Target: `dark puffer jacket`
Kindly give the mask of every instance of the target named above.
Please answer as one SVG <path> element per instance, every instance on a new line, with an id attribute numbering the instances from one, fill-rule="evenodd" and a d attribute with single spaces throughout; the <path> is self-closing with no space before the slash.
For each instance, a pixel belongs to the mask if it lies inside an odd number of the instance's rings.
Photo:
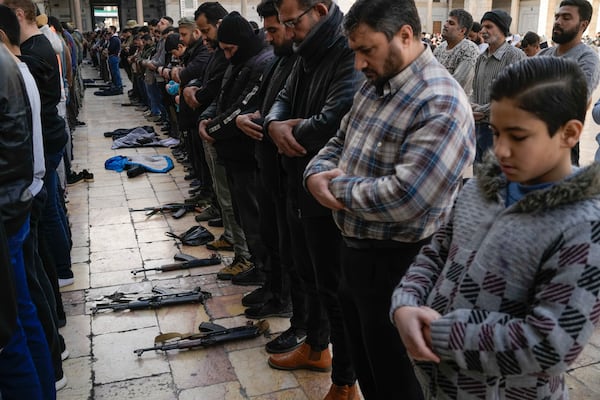
<path id="1" fill-rule="evenodd" d="M 291 198 L 301 216 L 317 216 L 328 215 L 331 211 L 322 206 L 303 188 L 302 181 L 303 172 L 308 163 L 337 131 L 342 118 L 351 107 L 354 95 L 362 81 L 359 74 L 354 70 L 354 53 L 348 46 L 347 39 L 343 36 L 341 25 L 344 15 L 333 2 L 327 19 L 315 28 L 295 50 L 300 57 L 296 62 L 286 83 L 265 119 L 265 133 L 271 121 L 283 121 L 296 118 L 305 119 L 294 128 L 294 135 L 299 144 L 307 150 L 306 156 L 293 158 L 282 156 L 282 162 L 288 177 L 288 184 Z"/>
<path id="2" fill-rule="evenodd" d="M 0 46 L 0 106 L 0 215 L 5 225 L 6 231 L 9 237 L 16 233 L 25 221 L 30 209 L 32 195 L 28 188 L 33 179 L 33 153 L 32 146 L 31 109 L 26 94 L 25 86 L 18 67 L 12 56 L 4 46 Z"/>

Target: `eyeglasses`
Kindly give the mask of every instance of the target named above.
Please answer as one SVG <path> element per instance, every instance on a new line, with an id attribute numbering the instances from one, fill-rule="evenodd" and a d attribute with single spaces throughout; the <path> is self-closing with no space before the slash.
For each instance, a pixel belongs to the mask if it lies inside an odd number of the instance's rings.
<path id="1" fill-rule="evenodd" d="M 297 17 L 286 21 L 283 21 L 282 24 L 289 28 L 293 28 L 300 22 L 301 18 L 309 12 L 314 7 L 310 7 L 303 12 Z"/>

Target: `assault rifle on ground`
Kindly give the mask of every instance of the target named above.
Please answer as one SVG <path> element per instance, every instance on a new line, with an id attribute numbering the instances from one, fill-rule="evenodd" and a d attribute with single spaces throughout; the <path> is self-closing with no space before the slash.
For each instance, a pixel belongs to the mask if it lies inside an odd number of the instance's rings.
<path id="1" fill-rule="evenodd" d="M 213 252 L 210 257 L 206 258 L 194 258 L 190 260 L 181 263 L 177 263 L 165 264 L 155 268 L 144 268 L 132 270 L 131 272 L 134 276 L 138 273 L 149 271 L 153 271 L 153 270 L 162 272 L 185 269 L 199 267 L 207 266 L 216 265 L 221 263 L 221 259 L 219 255 Z"/>
<path id="2" fill-rule="evenodd" d="M 134 212 L 145 211 L 147 218 L 158 213 L 171 213 L 173 218 L 178 219 L 182 217 L 189 211 L 194 211 L 198 204 L 172 203 L 168 203 L 161 206 L 147 207 L 137 209 L 129 208 L 129 212 Z"/>
<path id="3" fill-rule="evenodd" d="M 113 301 L 109 303 L 97 303 L 91 310 L 92 314 L 96 314 L 100 310 L 112 310 L 116 311 L 123 310 L 127 310 L 154 309 L 172 305 L 192 303 L 199 303 L 203 304 L 206 299 L 212 297 L 211 293 L 202 290 L 198 287 L 191 291 L 175 293 L 162 293 L 134 299 L 129 298 L 126 294 L 120 292 L 116 292 L 110 295 L 104 297 Z M 153 293 L 159 292 L 161 290 L 153 287 Z"/>
<path id="4" fill-rule="evenodd" d="M 255 338 L 269 330 L 269 323 L 265 320 L 261 320 L 253 323 L 249 320 L 247 325 L 230 328 L 207 322 L 201 323 L 199 327 L 200 333 L 194 334 L 183 334 L 175 332 L 167 333 L 157 336 L 154 341 L 155 345 L 153 347 L 137 349 L 133 352 L 139 356 L 147 351 L 158 350 L 165 351 L 179 349 L 190 349 L 200 347 L 206 347 L 232 341 Z"/>

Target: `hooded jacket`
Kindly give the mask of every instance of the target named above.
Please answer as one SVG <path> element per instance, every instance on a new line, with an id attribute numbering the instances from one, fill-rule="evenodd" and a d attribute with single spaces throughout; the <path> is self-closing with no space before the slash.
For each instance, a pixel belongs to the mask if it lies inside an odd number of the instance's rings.
<path id="1" fill-rule="evenodd" d="M 430 245 L 424 247 L 393 294 L 391 312 L 402 306 L 429 306 L 443 316 L 431 324 L 433 350 L 442 360 L 440 364 L 416 362 L 416 372 L 428 399 L 499 399 L 512 398 L 553 400 L 569 398 L 563 374 L 583 350 L 600 319 L 600 164 L 593 164 L 548 188 L 532 191 L 511 206 L 505 207 L 507 182 L 496 161 L 489 157 L 474 177 L 461 190 L 448 224 L 435 234 Z"/>
<path id="2" fill-rule="evenodd" d="M 0 216 L 3 220 L 8 238 L 16 233 L 24 223 L 29 213 L 32 197 L 29 187 L 33 179 L 33 152 L 31 110 L 25 86 L 18 67 L 12 56 L 4 46 L 0 46 L 0 107 Z"/>
<path id="3" fill-rule="evenodd" d="M 251 109 L 255 109 L 259 101 L 257 94 L 260 88 L 263 74 L 269 65 L 273 57 L 273 51 L 270 45 L 266 44 L 261 36 L 257 35 L 250 40 L 255 43 L 240 44 L 239 48 L 247 49 L 233 59 L 225 72 L 222 83 L 221 91 L 215 102 L 202 114 L 213 116 L 207 127 L 208 134 L 216 140 L 214 146 L 219 157 L 228 162 L 247 164 L 255 164 L 254 151 L 254 140 L 243 133 L 235 124 L 235 117 Z"/>
<path id="4" fill-rule="evenodd" d="M 269 113 L 265 118 L 264 131 L 268 132 L 270 122 L 301 118 L 305 119 L 293 129 L 294 138 L 307 150 L 306 156 L 293 158 L 282 156 L 282 162 L 288 177 L 290 194 L 298 213 L 304 216 L 322 216 L 331 214 L 330 210 L 320 205 L 303 187 L 302 178 L 305 167 L 309 162 L 337 131 L 342 118 L 351 107 L 353 98 L 362 80 L 354 69 L 354 53 L 349 47 L 341 27 L 343 14 L 335 3 L 332 3 L 328 16 L 311 30 L 308 36 L 295 48 L 298 58 L 283 89 L 279 93 Z"/>

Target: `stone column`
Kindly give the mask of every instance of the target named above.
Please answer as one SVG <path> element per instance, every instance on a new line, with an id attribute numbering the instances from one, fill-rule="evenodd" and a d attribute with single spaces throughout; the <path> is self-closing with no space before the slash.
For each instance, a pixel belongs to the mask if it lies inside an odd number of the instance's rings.
<path id="1" fill-rule="evenodd" d="M 592 38 L 595 38 L 595 36 L 598 31 L 598 20 L 600 17 L 600 0 L 592 0 L 591 3 L 594 11 L 592 17 L 592 19 L 587 30 L 587 34 Z"/>
<path id="2" fill-rule="evenodd" d="M 481 18 L 485 12 L 492 10 L 492 0 L 465 0 L 464 9 L 470 13 L 473 17 L 474 21 L 480 22 Z"/>
<path id="3" fill-rule="evenodd" d="M 423 31 L 427 32 L 428 33 L 432 33 L 433 27 L 433 18 L 432 16 L 433 2 L 434 1 L 430 0 L 427 3 L 427 12 L 426 23 L 424 27 L 423 26 Z"/>
<path id="4" fill-rule="evenodd" d="M 520 0 L 511 0 L 510 13 L 510 14 L 512 18 L 512 22 L 510 28 L 510 33 L 514 34 L 519 33 L 520 35 L 519 28 L 519 22 L 520 4 Z M 525 33 L 524 31 L 523 34 Z"/>
<path id="5" fill-rule="evenodd" d="M 71 8 L 72 11 L 74 16 L 74 23 L 76 28 L 83 32 L 82 20 L 82 16 L 81 5 L 79 0 L 71 0 L 72 5 Z"/>
<path id="6" fill-rule="evenodd" d="M 136 16 L 137 22 L 139 25 L 143 25 L 144 24 L 143 5 L 143 1 L 141 0 L 136 0 Z"/>
<path id="7" fill-rule="evenodd" d="M 240 14 L 245 18 L 247 19 L 248 17 L 247 13 L 247 9 L 248 3 L 247 5 L 247 0 L 241 0 L 241 10 Z"/>

